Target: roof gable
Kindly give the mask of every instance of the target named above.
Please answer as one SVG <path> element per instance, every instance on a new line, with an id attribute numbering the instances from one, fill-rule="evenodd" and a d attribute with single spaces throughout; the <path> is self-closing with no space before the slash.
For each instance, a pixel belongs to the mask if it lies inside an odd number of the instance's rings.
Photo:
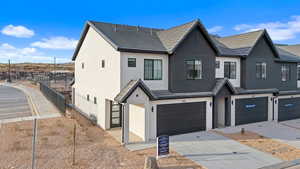
<path id="1" fill-rule="evenodd" d="M 198 19 L 191 22 L 178 26 L 165 30 L 157 32 L 158 37 L 159 37 L 166 49 L 169 54 L 172 54 L 176 49 L 192 31 L 198 27 L 205 38 L 216 53 L 219 54 L 219 52 L 213 41 L 208 33 L 205 28 L 200 21 Z"/>
<path id="2" fill-rule="evenodd" d="M 218 79 L 215 86 L 212 91 L 213 95 L 215 96 L 220 92 L 222 88 L 226 86 L 232 94 L 237 94 L 237 92 L 235 88 L 227 78 L 221 78 L 223 79 Z"/>

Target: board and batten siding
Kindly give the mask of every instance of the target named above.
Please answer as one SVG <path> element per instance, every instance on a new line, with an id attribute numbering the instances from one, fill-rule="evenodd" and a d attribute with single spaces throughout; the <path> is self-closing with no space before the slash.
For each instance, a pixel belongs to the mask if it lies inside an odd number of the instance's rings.
<path id="1" fill-rule="evenodd" d="M 216 57 L 216 61 L 219 61 L 220 65 L 220 67 L 218 68 L 216 68 L 216 78 L 224 78 L 224 62 L 235 62 L 236 64 L 236 79 L 229 79 L 229 80 L 235 88 L 236 87 L 240 87 L 241 81 L 240 83 L 241 79 L 241 75 L 240 58 L 234 57 Z"/>
<path id="2" fill-rule="evenodd" d="M 130 80 L 136 80 L 141 79 L 146 84 L 149 89 L 154 90 L 168 90 L 168 59 L 168 55 L 162 54 L 133 53 L 125 52 L 121 52 L 121 85 L 122 89 Z M 144 60 L 146 59 L 161 59 L 162 61 L 162 80 L 144 80 Z M 135 58 L 136 60 L 136 67 L 128 67 L 128 58 Z"/>
<path id="3" fill-rule="evenodd" d="M 89 115 L 94 114 L 97 118 L 98 123 L 102 128 L 107 129 L 109 128 L 109 115 L 106 115 L 105 106 L 105 99 L 113 100 L 116 95 L 120 92 L 120 79 L 121 74 L 120 65 L 120 52 L 117 51 L 106 41 L 92 28 L 90 27 L 88 31 L 75 61 L 75 79 L 76 79 L 74 87 L 75 89 L 75 105 L 84 112 Z M 101 60 L 105 60 L 105 66 L 103 69 L 101 66 Z M 94 104 L 94 97 L 98 98 L 97 99 L 97 104 Z M 90 101 L 87 101 L 87 93 L 90 97 Z M 82 68 L 82 63 L 84 63 L 84 68 Z"/>

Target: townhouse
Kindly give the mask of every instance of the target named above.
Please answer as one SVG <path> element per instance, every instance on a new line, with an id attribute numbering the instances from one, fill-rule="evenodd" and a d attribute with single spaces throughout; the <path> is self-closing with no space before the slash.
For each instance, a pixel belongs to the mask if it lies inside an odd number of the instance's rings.
<path id="1" fill-rule="evenodd" d="M 300 59 L 299 46 L 277 45 L 273 43 L 266 30 L 262 30 L 225 37 L 211 36 L 199 20 L 194 21 L 167 29 L 158 29 L 107 23 L 90 21 L 86 23 L 79 42 L 73 56 L 75 63 L 75 80 L 72 86 L 73 102 L 74 106 L 86 116 L 97 121 L 98 125 L 105 129 L 122 127 L 123 133 L 123 142 L 128 143 L 130 133 L 133 133 L 145 141 L 151 140 L 162 134 L 173 135 L 221 127 L 232 126 L 263 121 L 279 121 L 300 118 L 300 109 L 299 70 L 298 63 Z"/>

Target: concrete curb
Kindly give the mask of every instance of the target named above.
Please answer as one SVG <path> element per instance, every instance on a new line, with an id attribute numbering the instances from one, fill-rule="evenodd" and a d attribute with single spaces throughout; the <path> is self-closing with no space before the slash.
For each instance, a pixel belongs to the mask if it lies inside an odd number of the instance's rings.
<path id="1" fill-rule="evenodd" d="M 277 164 L 273 165 L 260 168 L 258 169 L 285 169 L 289 167 L 292 167 L 300 165 L 300 159 L 295 160 L 286 162 L 284 162 Z"/>

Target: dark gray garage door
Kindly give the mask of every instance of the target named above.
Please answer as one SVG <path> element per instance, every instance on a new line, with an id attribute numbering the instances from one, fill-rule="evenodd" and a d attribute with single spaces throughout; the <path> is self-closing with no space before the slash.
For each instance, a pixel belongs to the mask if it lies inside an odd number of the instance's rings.
<path id="1" fill-rule="evenodd" d="M 236 102 L 236 111 L 235 109 L 236 117 L 235 115 L 236 125 L 238 125 L 250 123 L 265 121 L 267 121 L 268 117 L 268 97 L 260 97 L 258 98 L 237 99 Z"/>
<path id="2" fill-rule="evenodd" d="M 190 103 L 170 104 L 158 105 L 157 108 L 157 135 L 164 135 L 162 134 L 172 135 L 181 134 L 196 131 L 205 130 L 206 128 L 206 102 L 199 102 L 195 103 Z"/>
<path id="3" fill-rule="evenodd" d="M 300 118 L 300 98 L 288 98 L 284 99 L 279 99 L 278 102 L 278 119 L 279 121 L 290 120 Z"/>

